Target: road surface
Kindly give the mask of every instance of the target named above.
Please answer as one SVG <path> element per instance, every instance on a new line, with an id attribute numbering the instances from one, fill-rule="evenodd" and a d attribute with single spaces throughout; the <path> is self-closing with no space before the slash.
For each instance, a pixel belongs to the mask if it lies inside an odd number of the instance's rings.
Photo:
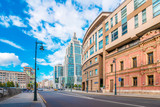
<path id="1" fill-rule="evenodd" d="M 90 95 L 86 94 L 74 93 L 62 91 L 41 91 L 43 92 L 39 92 L 39 93 L 44 101 L 46 106 L 49 107 L 160 107 L 160 99 L 156 99 L 140 98 L 130 97 L 114 96 L 96 95 Z"/>

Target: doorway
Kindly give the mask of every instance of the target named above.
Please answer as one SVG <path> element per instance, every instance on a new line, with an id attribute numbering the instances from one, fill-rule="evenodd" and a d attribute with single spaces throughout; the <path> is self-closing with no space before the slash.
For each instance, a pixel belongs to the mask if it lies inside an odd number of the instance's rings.
<path id="1" fill-rule="evenodd" d="M 110 92 L 113 92 L 113 80 L 114 79 L 110 80 Z"/>

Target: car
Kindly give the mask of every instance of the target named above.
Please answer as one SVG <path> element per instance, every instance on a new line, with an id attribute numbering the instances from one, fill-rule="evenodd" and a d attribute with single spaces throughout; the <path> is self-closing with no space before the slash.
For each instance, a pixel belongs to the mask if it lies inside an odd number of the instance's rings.
<path id="1" fill-rule="evenodd" d="M 42 88 L 38 88 L 38 91 L 43 91 L 43 89 Z"/>
<path id="2" fill-rule="evenodd" d="M 1 98 L 6 95 L 8 95 L 8 91 L 6 89 L 2 88 L 0 88 L 0 98 Z"/>
<path id="3" fill-rule="evenodd" d="M 58 91 L 58 89 L 54 89 L 54 91 Z"/>

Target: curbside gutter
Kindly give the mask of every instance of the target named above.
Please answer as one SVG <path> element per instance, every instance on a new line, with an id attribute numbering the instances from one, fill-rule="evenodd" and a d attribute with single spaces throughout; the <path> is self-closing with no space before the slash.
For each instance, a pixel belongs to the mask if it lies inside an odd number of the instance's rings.
<path id="1" fill-rule="evenodd" d="M 42 101 L 42 97 L 39 93 L 37 94 L 39 101 L 40 99 L 41 105 L 42 107 L 46 107 L 46 104 L 45 106 L 43 99 Z"/>

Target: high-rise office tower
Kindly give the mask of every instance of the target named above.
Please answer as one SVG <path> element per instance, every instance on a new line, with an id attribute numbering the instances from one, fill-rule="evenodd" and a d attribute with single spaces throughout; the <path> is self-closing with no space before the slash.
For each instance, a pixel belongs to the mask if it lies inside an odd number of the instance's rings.
<path id="1" fill-rule="evenodd" d="M 81 65 L 82 67 L 81 62 L 81 60 L 82 46 L 79 40 L 77 39 L 76 34 L 75 32 L 74 35 L 66 49 L 66 53 L 64 63 L 64 72 L 65 84 L 63 85 L 68 86 L 72 85 L 71 84 L 73 85 L 78 84 L 76 85 L 81 85 L 82 81 L 82 76 Z"/>
<path id="2" fill-rule="evenodd" d="M 58 64 L 54 66 L 53 77 L 53 88 L 58 88 L 56 89 L 60 88 L 63 88 L 64 84 L 63 75 L 63 65 L 62 64 Z"/>

